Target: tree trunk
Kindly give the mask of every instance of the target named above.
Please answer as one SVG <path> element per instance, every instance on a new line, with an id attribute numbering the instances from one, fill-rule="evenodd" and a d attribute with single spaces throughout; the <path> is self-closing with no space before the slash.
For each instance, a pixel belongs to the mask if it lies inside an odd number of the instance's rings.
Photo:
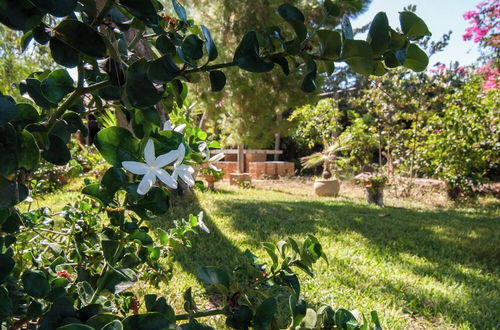
<path id="1" fill-rule="evenodd" d="M 244 152 L 244 148 L 242 144 L 239 144 L 238 147 L 238 173 L 245 173 L 245 169 Z"/>

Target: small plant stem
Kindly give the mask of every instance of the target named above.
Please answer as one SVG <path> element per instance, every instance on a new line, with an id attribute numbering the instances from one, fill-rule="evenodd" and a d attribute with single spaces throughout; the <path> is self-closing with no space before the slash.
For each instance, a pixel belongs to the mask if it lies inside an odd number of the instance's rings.
<path id="1" fill-rule="evenodd" d="M 97 299 L 98 299 L 101 288 L 98 286 L 95 291 L 93 295 L 89 304 L 94 304 Z M 106 272 L 108 267 L 108 263 L 106 263 L 103 268 L 99 277 L 99 278 L 103 278 Z"/>
<path id="2" fill-rule="evenodd" d="M 218 69 L 235 66 L 237 65 L 236 61 L 232 61 L 232 62 L 223 63 L 212 65 L 196 68 L 188 70 L 185 70 L 184 73 L 187 73 L 204 72 Z"/>
<path id="3" fill-rule="evenodd" d="M 106 1 L 103 7 L 93 22 L 92 25 L 99 25 L 103 20 L 106 15 L 110 9 L 111 9 L 115 2 L 115 0 L 106 0 Z"/>
<path id="4" fill-rule="evenodd" d="M 47 128 L 50 129 L 54 125 L 56 120 L 63 115 L 66 110 L 82 95 L 99 89 L 107 86 L 111 83 L 108 81 L 103 81 L 94 84 L 87 87 L 77 87 L 73 92 L 59 107 L 52 115 L 49 119 L 47 123 Z"/>
<path id="5" fill-rule="evenodd" d="M 143 36 L 143 31 L 145 30 L 138 30 L 135 35 L 131 42 L 129 44 L 127 48 L 129 49 L 127 50 L 133 50 L 137 44 L 142 38 Z"/>
<path id="6" fill-rule="evenodd" d="M 176 320 L 187 320 L 191 318 L 198 318 L 216 315 L 224 315 L 225 311 L 221 309 L 216 309 L 214 310 L 202 311 L 190 314 L 184 314 L 176 315 Z"/>

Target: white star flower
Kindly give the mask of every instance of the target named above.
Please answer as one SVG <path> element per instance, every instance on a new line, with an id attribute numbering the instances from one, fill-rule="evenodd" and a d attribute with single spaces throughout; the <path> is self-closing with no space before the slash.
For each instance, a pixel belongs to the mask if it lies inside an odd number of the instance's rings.
<path id="1" fill-rule="evenodd" d="M 135 174 L 144 176 L 138 186 L 137 193 L 144 196 L 151 188 L 156 181 L 156 178 L 160 179 L 164 184 L 173 189 L 177 188 L 177 181 L 162 168 L 175 161 L 178 157 L 178 150 L 174 150 L 162 155 L 155 157 L 154 141 L 149 138 L 144 151 L 144 158 L 146 163 L 131 161 L 126 161 L 122 162 L 122 166 L 128 171 Z"/>
<path id="2" fill-rule="evenodd" d="M 166 120 L 163 126 L 163 131 L 167 131 L 174 130 L 175 132 L 182 133 L 186 126 L 186 124 L 182 124 L 177 126 L 172 125 L 171 121 L 170 120 Z"/>
<path id="3" fill-rule="evenodd" d="M 213 163 L 217 162 L 221 160 L 225 157 L 225 154 L 221 152 L 214 155 L 214 156 L 210 157 L 210 151 L 206 142 L 205 143 L 204 141 L 199 143 L 199 149 L 201 153 L 204 157 L 204 159 L 208 164 L 210 168 L 216 171 L 220 172 L 222 170 L 218 168 L 213 164 Z"/>
<path id="4" fill-rule="evenodd" d="M 179 177 L 190 187 L 194 186 L 195 182 L 193 177 L 194 171 L 193 167 L 183 164 L 182 164 L 185 154 L 185 146 L 181 143 L 177 150 L 177 154 L 178 158 L 174 164 L 174 170 L 171 177 L 175 180 Z"/>
<path id="5" fill-rule="evenodd" d="M 203 211 L 200 211 L 197 217 L 198 219 L 198 226 L 203 230 L 208 233 L 210 233 L 210 230 L 203 221 L 203 217 L 204 215 Z"/>

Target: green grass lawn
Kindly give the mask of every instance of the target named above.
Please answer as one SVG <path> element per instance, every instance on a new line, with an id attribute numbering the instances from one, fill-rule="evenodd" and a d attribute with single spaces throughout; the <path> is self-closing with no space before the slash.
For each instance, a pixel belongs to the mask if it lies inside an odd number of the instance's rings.
<path id="1" fill-rule="evenodd" d="M 193 247 L 176 254 L 176 271 L 170 284 L 161 288 L 159 293 L 167 297 L 176 307 L 181 308 L 183 291 L 192 285 L 197 293 L 203 293 L 202 285 L 196 280 L 196 270 L 199 265 L 213 265 L 230 270 L 242 260 L 242 253 L 247 247 L 261 256 L 266 256 L 260 243 L 264 241 L 275 242 L 288 236 L 301 240 L 308 234 L 317 235 L 330 261 L 329 266 L 322 260 L 315 267 L 316 276 L 312 279 L 303 274 L 303 291 L 308 301 L 328 303 L 336 307 L 356 309 L 366 314 L 377 309 L 386 329 L 411 329 L 426 328 L 490 329 L 500 327 L 500 220 L 498 208 L 447 209 L 409 200 L 387 199 L 388 208 L 380 209 L 366 205 L 363 199 L 356 197 L 342 197 L 335 199 L 319 198 L 306 194 L 299 189 L 284 191 L 253 189 L 233 189 L 226 187 L 219 192 L 197 193 L 192 199 L 184 200 L 166 217 L 155 220 L 151 226 L 171 227 L 171 220 L 204 210 L 206 222 L 212 232 L 208 234 L 203 233 L 193 238 Z M 74 197 L 74 193 L 48 195 L 47 202 L 61 206 Z"/>
<path id="2" fill-rule="evenodd" d="M 246 247 L 264 257 L 266 255 L 260 244 L 264 241 L 275 242 L 288 236 L 301 239 L 311 232 L 319 238 L 330 261 L 329 266 L 322 260 L 316 267 L 316 276 L 312 279 L 304 275 L 304 292 L 307 299 L 368 313 L 372 310 L 378 310 L 386 328 L 477 328 L 482 329 L 499 327 L 500 322 L 500 220 L 497 213 L 478 209 L 459 211 L 438 209 L 418 203 L 405 202 L 405 208 L 387 207 L 383 210 L 365 205 L 363 200 L 355 198 L 325 199 L 296 193 L 247 189 L 236 189 L 210 193 L 198 193 L 194 202 L 187 202 L 174 210 L 175 216 L 182 217 L 201 208 L 207 213 L 206 222 L 213 232 L 194 238 L 194 246 L 177 255 L 178 271 L 164 292 L 180 307 L 183 291 L 190 286 L 201 288 L 194 275 L 198 265 L 214 265 L 230 269 L 239 263 Z M 156 225 L 168 227 L 169 220 L 157 220 Z M 394 200 L 389 200 L 388 204 L 399 204 Z"/>

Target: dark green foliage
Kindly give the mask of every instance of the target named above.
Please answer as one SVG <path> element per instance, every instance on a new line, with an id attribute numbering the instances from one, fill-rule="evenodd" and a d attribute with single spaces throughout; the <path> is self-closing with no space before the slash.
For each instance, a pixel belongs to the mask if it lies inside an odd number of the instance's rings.
<path id="1" fill-rule="evenodd" d="M 278 297 L 239 300 L 237 287 L 244 284 L 243 293 L 251 287 L 264 292 L 272 284 L 298 299 L 301 289 L 297 268 L 312 276 L 312 265 L 325 256 L 318 240 L 310 235 L 300 246 L 292 239 L 276 244 L 264 243 L 271 262 L 266 270 L 252 261 L 233 273 L 214 267 L 201 267 L 199 278 L 224 296 L 224 308 L 216 312 L 199 312 L 190 288 L 184 295 L 186 315 L 177 315 L 164 298 L 147 296 L 145 313 L 139 313 L 137 299 L 130 288 L 140 280 L 156 286 L 171 279 L 173 255 L 178 247 L 191 245 L 189 235 L 198 227 L 206 229 L 201 216 L 175 221 L 169 231 L 152 231 L 146 222 L 169 211 L 172 192 L 180 181 L 193 186 L 193 166 L 207 164 L 206 155 L 200 152 L 202 143 L 212 145 L 200 128 L 188 126 L 183 133 L 163 126 L 163 122 L 176 105 L 181 108 L 187 96 L 188 84 L 197 83 L 202 75 L 208 73 L 212 91 L 222 91 L 226 85 L 225 67 L 237 67 L 253 73 L 269 72 L 278 64 L 285 75 L 299 74 L 303 90 L 308 93 L 317 90 L 318 70 L 331 73 L 334 67 L 333 61 L 345 61 L 362 74 L 383 74 L 385 67 L 374 55 L 405 51 L 405 55 L 395 55 L 402 65 L 420 70 L 426 59 L 408 41 L 422 35 L 422 23 L 413 17 L 404 19 L 404 36 L 391 31 L 389 41 L 383 39 L 389 28 L 377 20 L 370 32 L 371 42 L 347 40 L 352 31 L 344 28 L 343 36 L 323 26 L 326 21 L 342 15 L 343 6 L 326 0 L 322 11 L 323 19 L 316 28 L 308 29 L 310 19 L 296 7 L 287 3 L 278 7 L 278 15 L 293 29 L 293 36 L 287 39 L 277 26 L 244 33 L 231 61 L 211 64 L 221 56 L 209 30 L 187 18 L 186 11 L 178 1 L 172 0 L 172 6 L 179 19 L 165 15 L 163 6 L 156 0 L 130 0 L 106 1 L 102 9 L 94 0 L 0 0 L 0 22 L 10 28 L 24 32 L 21 42 L 22 49 L 49 43 L 50 54 L 56 63 L 67 68 L 78 67 L 75 82 L 64 68 L 31 73 L 17 85 L 22 96 L 29 97 L 31 103 L 17 103 L 12 97 L 0 94 L 0 239 L 0 322 L 4 328 L 23 327 L 33 320 L 39 329 L 160 329 L 178 326 L 183 329 L 209 329 L 195 319 L 208 315 L 225 314 L 229 325 L 240 327 L 268 328 L 277 326 Z M 88 134 L 86 123 L 95 117 L 101 126 L 93 141 L 101 156 L 111 165 L 98 183 L 86 179 L 82 194 L 91 197 L 66 205 L 56 224 L 47 208 L 31 209 L 21 214 L 15 206 L 27 199 L 30 189 L 38 185 L 30 179 L 30 172 L 38 168 L 42 158 L 51 164 L 64 166 L 68 172 L 78 153 L 70 150 L 71 136 L 79 131 L 82 138 Z M 316 325 L 316 311 L 301 305 L 294 307 L 295 322 L 302 317 L 306 325 Z M 392 39 L 404 39 L 404 45 L 389 49 Z M 102 119 L 111 112 L 120 118 L 120 127 L 112 118 Z M 344 329 L 345 314 L 339 315 L 337 325 Z M 181 320 L 189 320 L 184 325 L 176 324 Z"/>

